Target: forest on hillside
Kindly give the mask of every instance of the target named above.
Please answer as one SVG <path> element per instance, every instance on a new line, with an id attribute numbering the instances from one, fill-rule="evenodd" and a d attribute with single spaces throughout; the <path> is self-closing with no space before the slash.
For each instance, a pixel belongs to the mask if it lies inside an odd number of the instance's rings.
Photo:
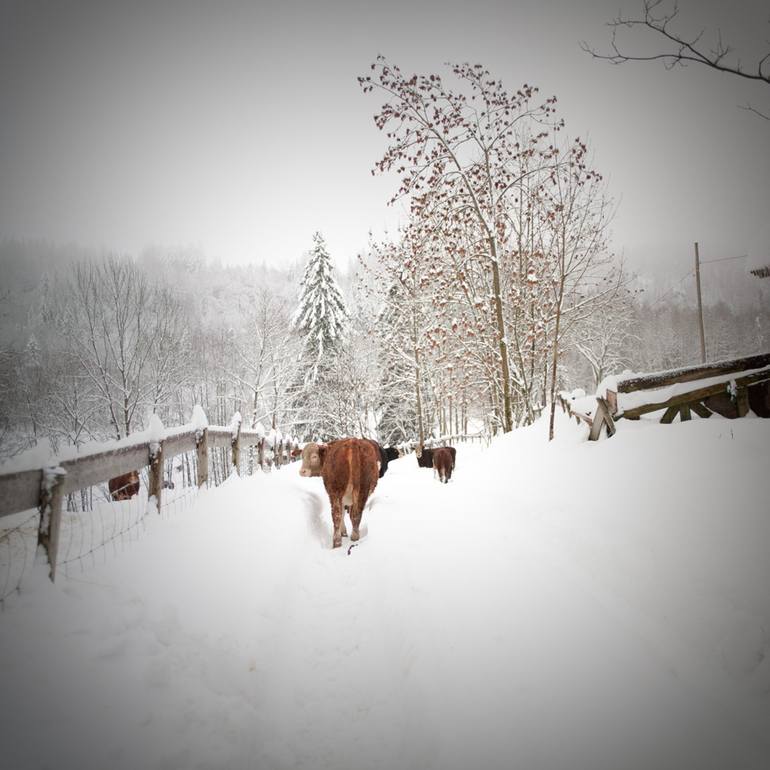
<path id="1" fill-rule="evenodd" d="M 347 311 L 339 344 L 324 352 L 335 364 L 308 381 L 313 364 L 294 319 L 299 308 L 301 284 L 309 252 L 285 271 L 256 265 L 232 268 L 187 249 L 168 252 L 149 249 L 138 257 L 97 254 L 72 246 L 7 241 L 0 243 L 0 262 L 5 286 L 0 302 L 0 443 L 4 459 L 44 441 L 53 449 L 120 437 L 144 428 L 149 413 L 157 412 L 166 426 L 186 423 L 195 404 L 201 404 L 212 423 L 228 424 L 233 413 L 240 410 L 249 426 L 276 427 L 301 439 L 325 435 L 369 434 L 388 444 L 418 439 L 414 359 L 405 334 L 410 308 L 406 301 L 384 299 L 374 249 L 348 272 L 332 272 Z M 695 305 L 692 295 L 660 289 L 636 279 L 620 300 L 576 327 L 558 362 L 558 389 L 592 388 L 603 375 L 624 370 L 649 371 L 698 362 L 699 348 Z M 418 351 L 425 436 L 481 430 L 494 434 L 501 426 L 482 376 L 474 377 L 465 346 L 450 335 L 455 313 L 437 297 L 425 295 Z M 766 288 L 757 280 L 755 294 L 731 303 L 717 296 L 707 298 L 705 313 L 710 360 L 765 351 L 770 347 L 770 314 Z M 536 374 L 532 403 L 539 409 L 548 391 L 546 361 Z M 518 425 L 531 420 L 522 400 L 515 402 Z"/>
<path id="2" fill-rule="evenodd" d="M 480 430 L 490 435 L 532 423 L 548 407 L 553 412 L 557 391 L 579 387 L 591 391 L 604 376 L 625 370 L 650 371 L 696 363 L 700 354 L 696 308 L 689 274 L 660 281 L 627 269 L 612 243 L 613 202 L 587 142 L 569 132 L 553 97 L 543 97 L 529 84 L 512 93 L 480 65 L 451 65 L 451 87 L 438 75 L 407 75 L 380 56 L 358 80 L 363 93 L 386 97 L 373 118 L 386 140 L 386 149 L 371 171 L 396 177 L 392 200 L 408 207 L 408 218 L 398 231 L 375 241 L 341 274 L 320 230 L 286 269 L 254 264 L 235 267 L 188 249 L 149 248 L 139 255 L 87 252 L 79 247 L 31 241 L 0 241 L 4 291 L 0 296 L 0 437 L 4 457 L 46 440 L 53 449 L 131 435 L 157 413 L 166 425 L 183 424 L 199 403 L 212 423 L 225 424 L 239 411 L 249 427 L 275 428 L 299 440 L 366 434 L 388 445 Z M 769 282 L 750 278 L 734 261 L 715 260 L 704 291 L 708 359 L 713 360 L 766 351 L 770 345 Z"/>

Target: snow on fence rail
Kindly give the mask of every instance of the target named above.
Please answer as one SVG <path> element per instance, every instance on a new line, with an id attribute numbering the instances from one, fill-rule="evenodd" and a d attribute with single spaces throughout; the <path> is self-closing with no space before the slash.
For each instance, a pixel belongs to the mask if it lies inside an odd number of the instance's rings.
<path id="1" fill-rule="evenodd" d="M 490 436 L 484 433 L 478 433 L 474 434 L 455 434 L 436 437 L 430 437 L 425 439 L 424 444 L 425 448 L 432 448 L 463 443 L 468 443 L 473 444 L 477 442 L 486 446 L 490 444 Z M 416 449 L 418 442 L 413 441 L 403 445 L 398 446 L 405 448 L 406 451 L 411 452 Z"/>
<path id="2" fill-rule="evenodd" d="M 707 418 L 716 413 L 731 419 L 745 416 L 751 408 L 758 417 L 770 417 L 770 353 L 648 374 L 629 374 L 609 377 L 600 384 L 595 396 L 587 396 L 581 391 L 559 393 L 559 402 L 567 413 L 590 426 L 589 440 L 598 440 L 603 427 L 609 436 L 616 432 L 615 421 L 621 418 L 637 421 L 644 414 L 662 411 L 661 423 L 671 423 L 678 414 L 681 421 L 690 420 L 693 410 L 700 418 Z"/>
<path id="3" fill-rule="evenodd" d="M 240 415 L 236 414 L 228 427 L 208 426 L 201 410 L 193 415 L 193 421 L 188 425 L 166 429 L 157 421 L 147 430 L 111 444 L 90 448 L 86 453 L 69 457 L 47 467 L 0 473 L 0 603 L 17 590 L 34 561 L 38 548 L 42 547 L 48 561 L 50 578 L 54 580 L 58 569 L 77 563 L 112 545 L 137 535 L 151 511 L 162 514 L 185 507 L 190 503 L 201 486 L 221 484 L 235 467 L 239 474 L 280 467 L 292 460 L 290 452 L 298 443 L 276 431 L 242 429 Z M 136 471 L 138 475 L 116 484 L 115 479 Z"/>

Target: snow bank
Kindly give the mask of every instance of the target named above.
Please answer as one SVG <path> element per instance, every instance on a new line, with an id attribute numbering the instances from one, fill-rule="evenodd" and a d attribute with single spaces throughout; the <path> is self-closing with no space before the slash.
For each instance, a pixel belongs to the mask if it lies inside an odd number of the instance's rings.
<path id="1" fill-rule="evenodd" d="M 197 404 L 193 407 L 190 423 L 191 428 L 195 431 L 196 437 L 200 438 L 205 430 L 208 428 L 208 419 L 201 405 Z"/>
<path id="2" fill-rule="evenodd" d="M 146 441 L 149 445 L 149 453 L 153 458 L 158 453 L 161 443 L 166 436 L 166 432 L 160 417 L 156 414 L 151 414 L 148 419 L 148 425 L 146 429 L 138 434 L 132 434 L 131 438 L 133 438 L 135 442 L 140 441 Z"/>
<path id="3" fill-rule="evenodd" d="M 173 519 L 150 518 L 145 538 L 80 579 L 50 585 L 38 570 L 0 617 L 0 735 L 7 767 L 148 768 L 514 768 L 557 770 L 679 768 L 759 770 L 770 765 L 770 519 L 770 420 L 702 420 L 664 426 L 643 422 L 625 424 L 612 440 L 586 443 L 573 421 L 557 413 L 557 439 L 548 443 L 546 422 L 493 439 L 491 449 L 460 447 L 452 483 L 443 486 L 411 456 L 392 461 L 364 514 L 360 544 L 332 551 L 329 507 L 321 478 L 301 479 L 295 466 L 249 478 L 232 477 L 219 488 L 201 492 L 196 507 Z"/>
<path id="4" fill-rule="evenodd" d="M 240 412 L 236 411 L 233 415 L 229 427 L 232 439 L 235 440 L 238 436 L 240 432 L 242 420 L 242 416 Z"/>

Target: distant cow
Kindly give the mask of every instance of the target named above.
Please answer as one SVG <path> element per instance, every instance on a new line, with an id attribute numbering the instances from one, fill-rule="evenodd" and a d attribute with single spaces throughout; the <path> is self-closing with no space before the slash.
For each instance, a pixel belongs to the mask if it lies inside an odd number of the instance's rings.
<path id="1" fill-rule="evenodd" d="M 379 465 L 379 478 L 382 478 L 387 471 L 389 459 L 386 450 L 376 441 L 372 439 L 363 439 L 372 445 L 376 452 Z"/>
<path id="2" fill-rule="evenodd" d="M 438 448 L 433 450 L 432 454 L 433 466 L 434 470 L 438 473 L 439 479 L 442 483 L 448 483 L 451 477 L 454 466 L 453 448 Z"/>
<path id="3" fill-rule="evenodd" d="M 418 467 L 425 468 L 433 468 L 433 450 L 422 446 L 423 445 L 418 445 L 415 451 L 418 464 Z"/>
<path id="4" fill-rule="evenodd" d="M 385 447 L 384 451 L 388 461 L 391 461 L 400 458 L 401 454 L 397 447 Z"/>
<path id="5" fill-rule="evenodd" d="M 418 466 L 422 468 L 434 468 L 434 464 L 433 460 L 434 454 L 437 450 L 436 448 L 426 448 L 420 445 L 418 445 L 415 452 L 417 458 Z M 452 468 L 454 469 L 456 462 L 456 449 L 453 447 L 443 447 L 450 452 L 452 459 Z"/>
<path id="6" fill-rule="evenodd" d="M 108 485 L 109 491 L 113 500 L 116 501 L 128 500 L 134 496 L 138 495 L 140 486 L 138 471 L 134 470 L 124 474 L 113 478 L 109 480 Z"/>
<path id="7" fill-rule="evenodd" d="M 363 510 L 369 497 L 376 487 L 378 476 L 378 453 L 370 440 L 352 438 L 339 440 L 324 445 L 311 442 L 303 449 L 300 475 L 304 477 L 321 476 L 330 501 L 334 530 L 332 547 L 341 546 L 341 538 L 347 536 L 344 516 L 345 510 L 349 511 L 352 526 L 351 541 L 359 540 L 359 528 Z"/>

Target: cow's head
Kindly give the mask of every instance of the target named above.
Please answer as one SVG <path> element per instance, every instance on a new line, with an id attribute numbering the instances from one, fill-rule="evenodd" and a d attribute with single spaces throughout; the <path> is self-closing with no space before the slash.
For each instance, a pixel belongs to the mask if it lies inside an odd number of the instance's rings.
<path id="1" fill-rule="evenodd" d="M 417 458 L 419 459 L 422 457 L 423 449 L 424 448 L 422 444 L 418 444 L 415 449 L 415 453 Z"/>
<path id="2" fill-rule="evenodd" d="M 301 456 L 301 467 L 299 472 L 301 477 L 309 477 L 320 476 L 323 465 L 327 445 L 310 442 L 302 449 Z"/>

